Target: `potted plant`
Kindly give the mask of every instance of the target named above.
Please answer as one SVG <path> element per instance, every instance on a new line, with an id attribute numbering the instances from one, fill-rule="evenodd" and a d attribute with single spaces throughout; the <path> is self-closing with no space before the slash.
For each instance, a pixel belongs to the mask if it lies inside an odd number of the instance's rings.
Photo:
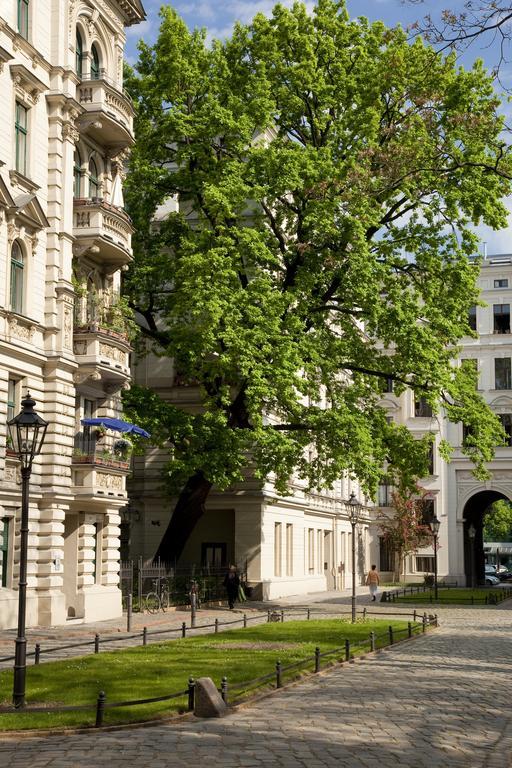
<path id="1" fill-rule="evenodd" d="M 12 456 L 16 456 L 17 455 L 15 451 L 14 452 L 14 447 L 12 439 L 10 435 L 6 435 L 6 455 Z"/>
<path id="2" fill-rule="evenodd" d="M 124 462 L 128 460 L 131 453 L 133 449 L 133 443 L 129 439 L 125 438 L 120 438 L 115 441 L 113 445 L 113 452 L 115 457 Z"/>

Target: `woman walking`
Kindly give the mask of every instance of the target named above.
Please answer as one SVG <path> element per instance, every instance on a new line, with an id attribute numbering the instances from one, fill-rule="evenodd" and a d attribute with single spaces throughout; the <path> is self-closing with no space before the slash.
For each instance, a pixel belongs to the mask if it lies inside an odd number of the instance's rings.
<path id="1" fill-rule="evenodd" d="M 376 565 L 372 565 L 366 579 L 366 585 L 368 585 L 372 601 L 376 601 L 376 597 L 378 589 L 380 582 L 380 578 L 377 570 L 376 569 Z"/>

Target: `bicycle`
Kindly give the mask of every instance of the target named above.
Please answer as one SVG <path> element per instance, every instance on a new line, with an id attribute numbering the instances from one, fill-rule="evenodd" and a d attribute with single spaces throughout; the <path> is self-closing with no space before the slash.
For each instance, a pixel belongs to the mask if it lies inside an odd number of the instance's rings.
<path id="1" fill-rule="evenodd" d="M 153 590 L 146 595 L 144 601 L 145 608 L 149 613 L 153 614 L 159 611 L 165 612 L 169 606 L 169 602 L 170 595 L 168 582 L 165 580 L 157 579 L 153 581 Z"/>

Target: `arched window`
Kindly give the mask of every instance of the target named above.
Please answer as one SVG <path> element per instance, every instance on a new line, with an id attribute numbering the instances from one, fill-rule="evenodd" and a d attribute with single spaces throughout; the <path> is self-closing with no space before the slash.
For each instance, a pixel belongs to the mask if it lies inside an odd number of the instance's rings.
<path id="1" fill-rule="evenodd" d="M 94 43 L 91 48 L 91 79 L 99 79 L 101 71 L 100 64 L 100 59 L 99 55 L 98 50 Z"/>
<path id="2" fill-rule="evenodd" d="M 75 67 L 77 75 L 81 78 L 83 73 L 83 48 L 82 37 L 80 32 L 77 28 L 76 32 L 75 55 Z"/>
<path id="3" fill-rule="evenodd" d="M 28 39 L 29 25 L 29 0 L 17 0 L 17 20 L 18 32 L 23 38 Z"/>
<path id="4" fill-rule="evenodd" d="M 23 312 L 24 290 L 24 256 L 23 251 L 19 242 L 15 240 L 11 249 L 11 269 L 10 298 L 11 310 L 20 314 Z"/>
<path id="5" fill-rule="evenodd" d="M 89 162 L 89 197 L 94 198 L 99 197 L 100 190 L 100 186 L 98 178 L 98 173 L 96 163 L 92 157 Z"/>
<path id="6" fill-rule="evenodd" d="M 78 149 L 76 149 L 74 155 L 74 164 L 73 179 L 74 177 L 73 194 L 74 198 L 80 198 L 81 194 L 81 179 L 82 175 L 81 162 L 81 158 Z"/>

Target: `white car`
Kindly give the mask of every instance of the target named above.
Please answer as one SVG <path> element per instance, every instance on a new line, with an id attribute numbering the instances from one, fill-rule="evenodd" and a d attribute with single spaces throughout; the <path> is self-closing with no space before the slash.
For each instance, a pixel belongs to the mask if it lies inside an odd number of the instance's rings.
<path id="1" fill-rule="evenodd" d="M 485 584 L 491 586 L 495 586 L 500 584 L 500 580 L 494 575 L 493 574 L 486 571 L 485 574 Z"/>

